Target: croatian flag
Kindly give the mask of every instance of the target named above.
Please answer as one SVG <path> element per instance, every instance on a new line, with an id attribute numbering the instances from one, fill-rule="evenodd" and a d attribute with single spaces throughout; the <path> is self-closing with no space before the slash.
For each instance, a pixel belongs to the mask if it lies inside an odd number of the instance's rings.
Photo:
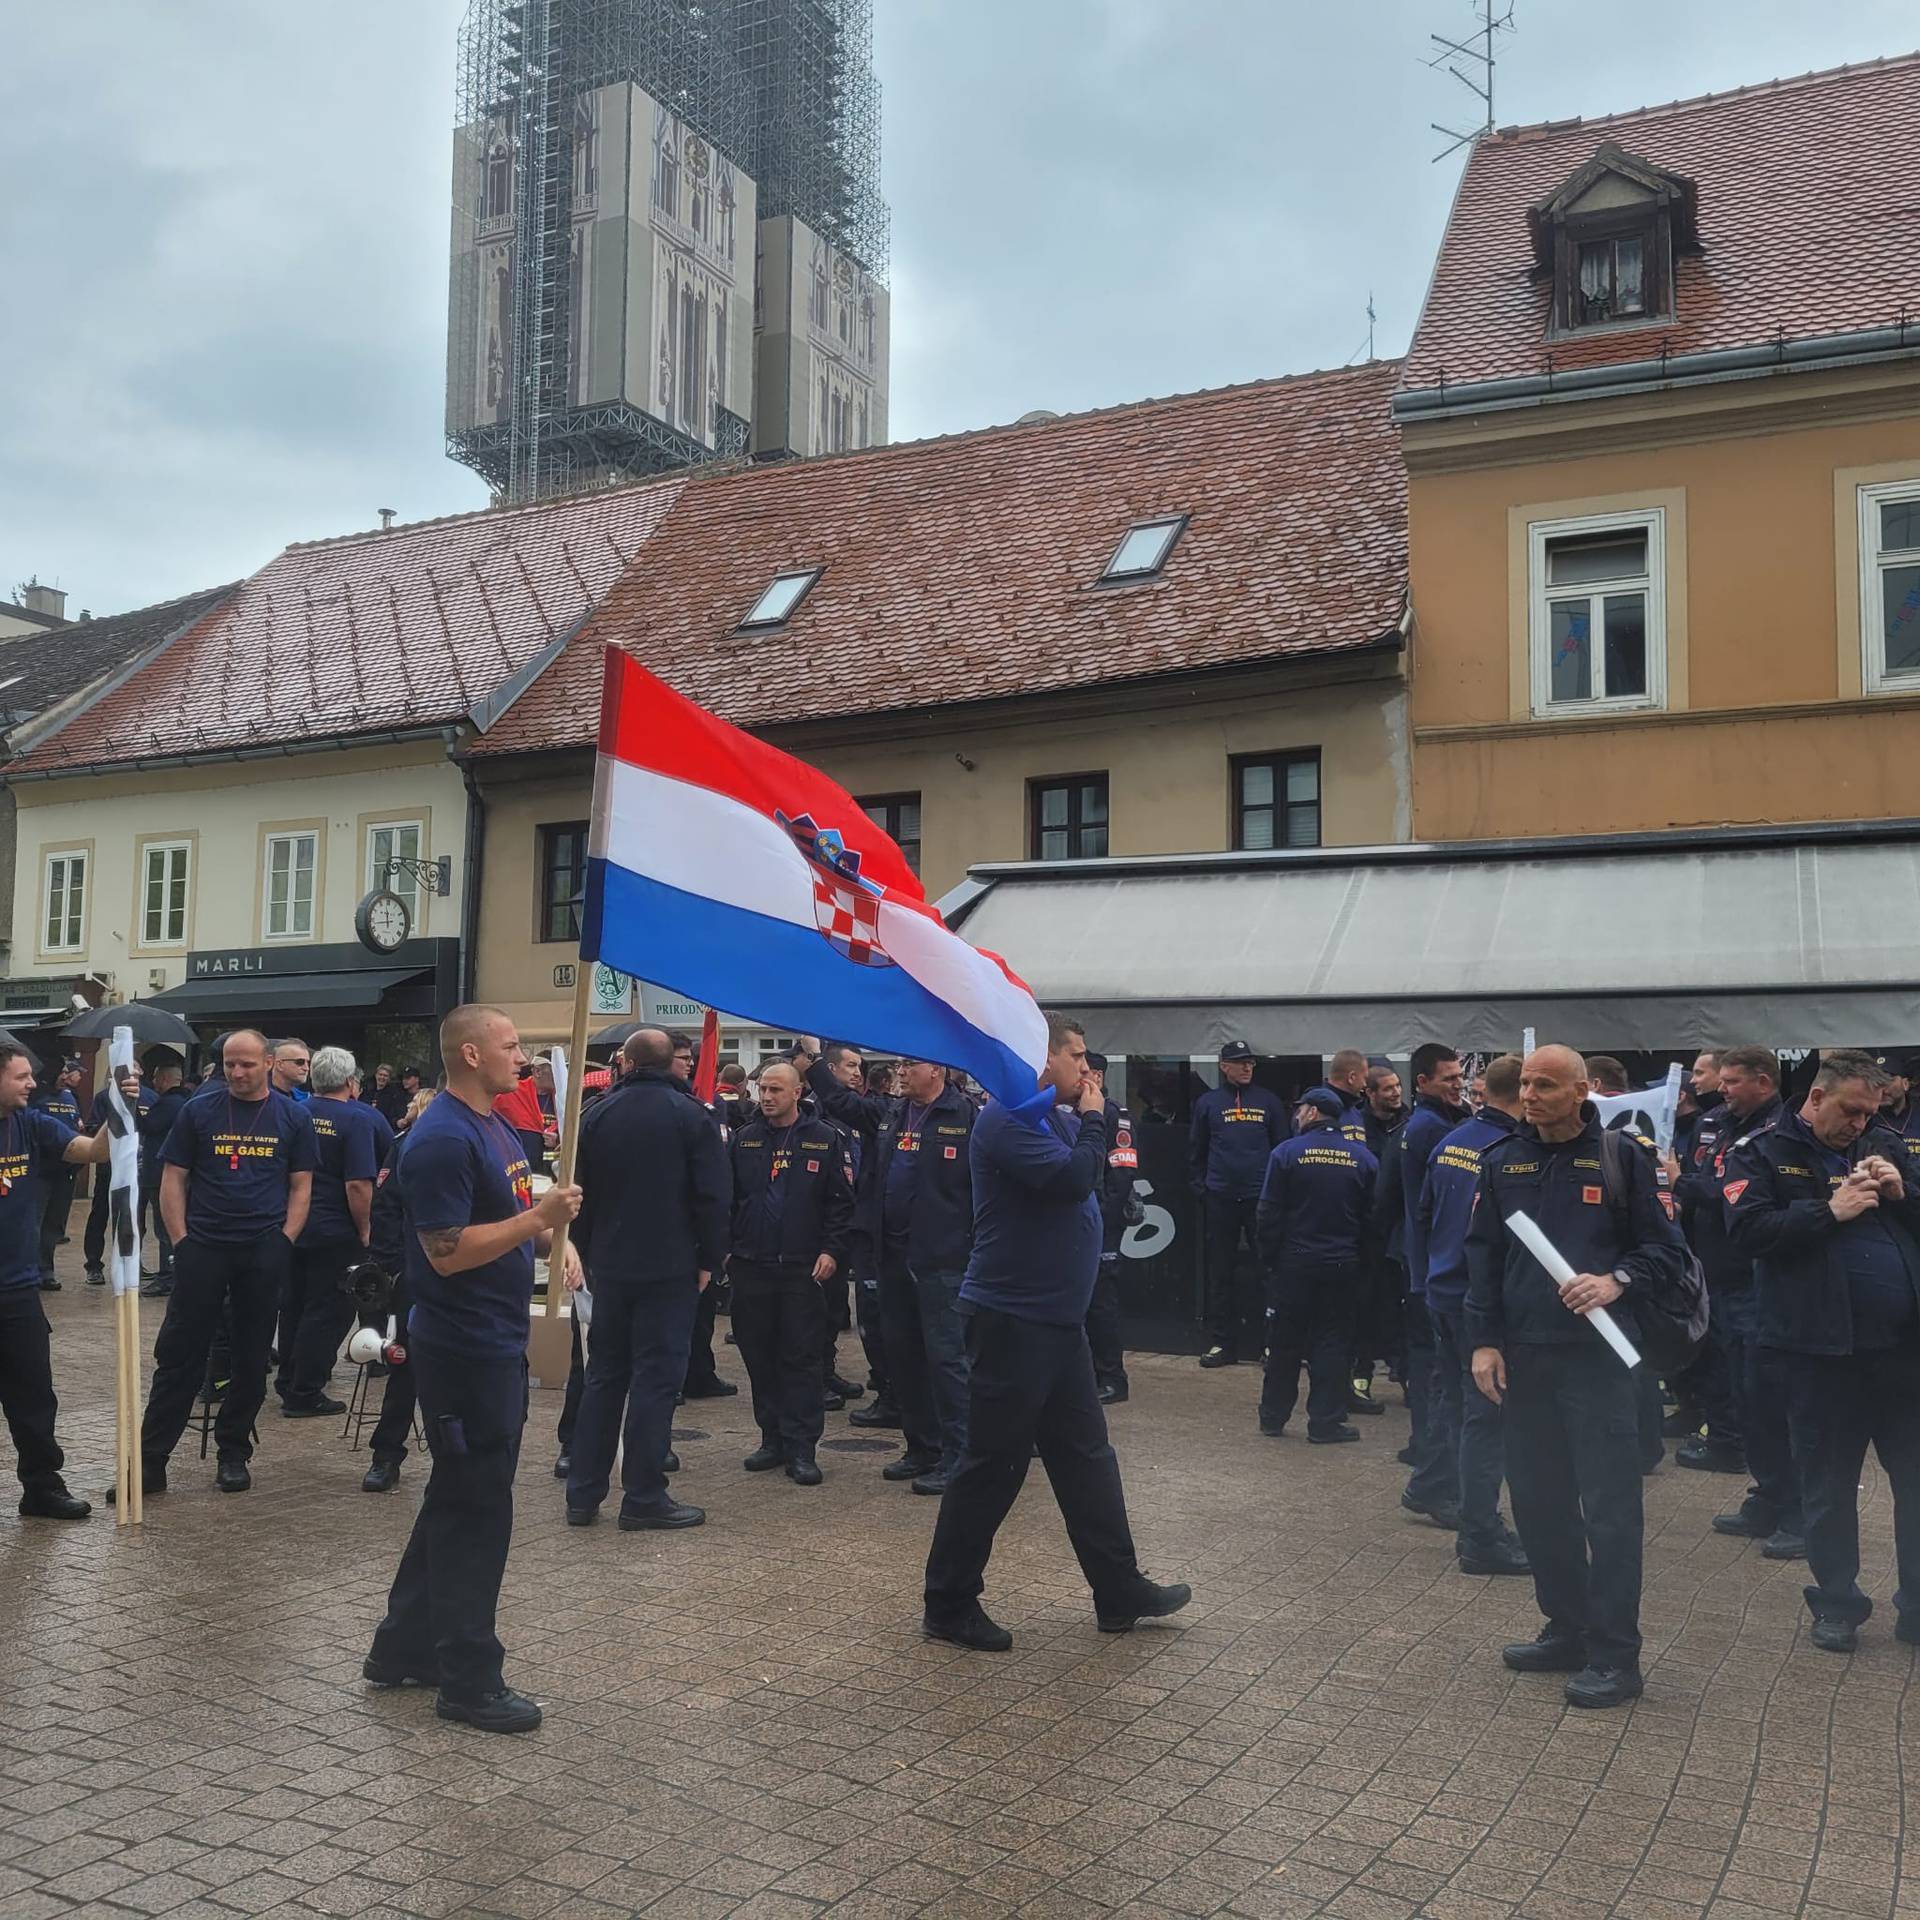
<path id="1" fill-rule="evenodd" d="M 580 956 L 765 1025 L 835 1037 L 963 1069 L 1009 1106 L 1033 1103 L 1047 1051 L 1047 1026 L 1028 989 L 998 957 L 973 947 L 945 927 L 896 845 L 845 791 L 814 768 L 745 734 L 675 692 L 615 646 L 605 650 L 601 722 Z"/>

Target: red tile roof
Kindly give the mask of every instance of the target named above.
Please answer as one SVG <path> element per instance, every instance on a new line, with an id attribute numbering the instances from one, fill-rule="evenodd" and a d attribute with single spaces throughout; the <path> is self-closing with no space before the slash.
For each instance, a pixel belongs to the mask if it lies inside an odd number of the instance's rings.
<path id="1" fill-rule="evenodd" d="M 689 480 L 667 523 L 572 644 L 472 751 L 486 753 L 579 745 L 594 736 L 601 642 L 616 641 L 681 692 L 738 724 L 753 726 L 941 705 L 1367 647 L 1394 632 L 1403 614 L 1407 559 L 1405 478 L 1388 406 L 1397 364 L 1383 362 L 951 437 Z M 1095 584 L 1131 522 L 1182 514 L 1191 516 L 1157 579 L 1113 588 Z M 783 630 L 741 636 L 737 625 L 777 572 L 816 566 L 825 570 Z"/>
<path id="2" fill-rule="evenodd" d="M 465 716 L 576 624 L 614 582 L 661 522 L 684 481 L 674 477 L 512 509 L 492 510 L 290 547 L 150 661 L 10 766 L 9 772 L 57 771 L 449 724 Z"/>
<path id="3" fill-rule="evenodd" d="M 1464 171 L 1401 382 L 1408 389 L 1609 364 L 1675 354 L 1885 327 L 1920 318 L 1920 198 L 1904 158 L 1920 147 L 1920 55 L 1909 55 L 1602 118 L 1504 130 L 1477 141 Z M 1548 341 L 1550 281 L 1535 278 L 1527 215 L 1607 142 L 1695 183 L 1701 251 L 1675 260 L 1675 313 L 1669 321 Z"/>

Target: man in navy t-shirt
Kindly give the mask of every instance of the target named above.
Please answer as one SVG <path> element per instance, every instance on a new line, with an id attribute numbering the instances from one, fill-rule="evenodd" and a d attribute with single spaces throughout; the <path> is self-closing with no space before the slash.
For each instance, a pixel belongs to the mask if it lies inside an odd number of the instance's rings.
<path id="1" fill-rule="evenodd" d="M 71 1165 L 59 1161 L 47 1169 L 42 1177 L 43 1209 L 40 1238 L 40 1285 L 46 1291 L 59 1291 L 60 1284 L 55 1271 L 55 1249 L 66 1237 L 77 1170 Z M 78 1091 L 85 1079 L 84 1067 L 78 1058 L 66 1058 L 47 1084 L 36 1086 L 29 1104 L 77 1133 L 82 1119 Z"/>
<path id="2" fill-rule="evenodd" d="M 44 1184 L 49 1173 L 90 1162 L 104 1171 L 109 1155 L 109 1132 L 87 1140 L 48 1108 L 29 1104 L 35 1085 L 32 1056 L 12 1042 L 0 1041 L 0 1405 L 15 1442 L 23 1515 L 68 1519 L 86 1518 L 91 1506 L 69 1492 L 61 1475 L 65 1460 L 55 1437 L 57 1405 L 51 1370 L 49 1327 L 40 1298 Z"/>
<path id="3" fill-rule="evenodd" d="M 325 1393 L 341 1342 L 355 1314 L 352 1300 L 343 1287 L 345 1273 L 367 1253 L 374 1183 L 394 1136 L 380 1112 L 358 1101 L 358 1065 L 346 1049 L 326 1046 L 310 1057 L 311 1098 L 304 1109 L 316 1135 L 317 1158 L 307 1223 L 296 1245 L 279 1326 L 277 1388 L 286 1418 L 313 1417 L 345 1413 L 345 1405 Z"/>
<path id="4" fill-rule="evenodd" d="M 466 1004 L 449 1014 L 439 1033 L 447 1085 L 412 1128 L 397 1171 L 405 1217 L 406 1280 L 413 1299 L 406 1342 L 433 1465 L 419 1512 L 362 1671 L 375 1687 L 436 1683 L 438 1715 L 496 1733 L 526 1731 L 540 1724 L 541 1708 L 505 1684 L 494 1617 L 512 1533 L 512 1486 L 527 1409 L 526 1358 L 536 1253 L 581 1208 L 579 1186 L 555 1186 L 534 1203 L 530 1163 L 516 1133 L 492 1111 L 494 1100 L 514 1087 L 526 1060 L 511 1018 L 495 1007 Z M 564 1280 L 571 1290 L 580 1285 L 579 1257 L 569 1245 Z"/>
<path id="5" fill-rule="evenodd" d="M 205 1379 L 209 1354 L 224 1308 L 231 1312 L 232 1373 L 214 1427 L 218 1456 L 216 1484 L 225 1493 L 250 1487 L 251 1431 L 265 1393 L 266 1361 L 295 1241 L 305 1226 L 317 1153 L 314 1132 L 304 1110 L 269 1086 L 267 1042 L 257 1031 L 245 1029 L 227 1035 L 222 1047 L 223 1078 L 212 1079 L 183 1109 L 162 1151 L 161 1209 L 174 1252 L 174 1286 L 154 1348 L 155 1365 L 142 1431 L 143 1487 L 148 1494 L 165 1492 L 167 1464 Z"/>

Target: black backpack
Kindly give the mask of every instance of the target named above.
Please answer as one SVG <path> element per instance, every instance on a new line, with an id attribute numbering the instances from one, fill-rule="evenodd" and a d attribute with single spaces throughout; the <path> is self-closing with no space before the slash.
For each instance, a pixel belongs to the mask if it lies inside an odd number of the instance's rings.
<path id="1" fill-rule="evenodd" d="M 1661 1295 L 1637 1285 L 1628 1292 L 1643 1359 L 1656 1373 L 1671 1379 L 1695 1359 L 1708 1337 L 1709 1305 L 1705 1273 L 1691 1249 L 1686 1247 L 1680 1279 L 1672 1291 Z M 1626 1141 L 1618 1129 L 1603 1129 L 1600 1139 L 1602 1178 L 1608 1204 L 1623 1225 L 1631 1219 L 1627 1196 L 1630 1178 L 1625 1163 Z"/>

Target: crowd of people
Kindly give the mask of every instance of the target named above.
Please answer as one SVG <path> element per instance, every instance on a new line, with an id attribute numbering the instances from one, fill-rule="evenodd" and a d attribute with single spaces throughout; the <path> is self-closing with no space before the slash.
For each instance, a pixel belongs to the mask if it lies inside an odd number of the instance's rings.
<path id="1" fill-rule="evenodd" d="M 508 1732 L 537 1722 L 539 1709 L 507 1686 L 493 1624 L 527 1397 L 524 1358 L 537 1255 L 564 1231 L 575 1350 L 555 1461 L 570 1526 L 593 1525 L 619 1477 L 623 1530 L 687 1530 L 706 1515 L 672 1493 L 674 1405 L 736 1390 L 715 1365 L 715 1303 L 724 1286 L 759 1440 L 741 1466 L 818 1487 L 825 1414 L 901 1435 L 881 1477 L 940 1502 L 923 1594 L 927 1634 L 988 1652 L 1011 1642 L 980 1605 L 991 1542 L 1035 1456 L 1043 1461 L 1106 1631 L 1187 1603 L 1139 1570 L 1103 1408 L 1129 1397 L 1116 1277 L 1124 1233 L 1140 1217 L 1134 1128 L 1077 1022 L 1054 1018 L 1034 1101 L 1008 1109 L 933 1061 L 870 1062 L 852 1045 L 806 1038 L 755 1078 L 730 1065 L 701 1099 L 688 1037 L 641 1028 L 590 1082 L 570 1178 L 538 1188 L 562 1126 L 550 1065 L 529 1060 L 497 1009 L 461 1008 L 442 1027 L 440 1084 L 293 1039 L 229 1033 L 196 1090 L 177 1055 L 152 1053 L 122 1081 L 142 1136 L 141 1204 L 159 1253 L 142 1289 L 166 1297 L 140 1439 L 144 1491 L 159 1496 L 197 1397 L 209 1403 L 220 1491 L 249 1489 L 257 1419 L 271 1385 L 288 1419 L 344 1413 L 330 1381 L 355 1322 L 405 1329 L 374 1365 L 385 1378 L 365 1490 L 395 1488 L 419 1419 L 432 1474 L 366 1673 L 377 1684 L 433 1681 L 445 1716 Z M 1591 1097 L 1629 1091 L 1621 1062 L 1551 1045 L 1474 1064 L 1439 1042 L 1414 1049 L 1410 1106 L 1394 1067 L 1351 1048 L 1331 1055 L 1325 1081 L 1288 1100 L 1259 1082 L 1253 1049 L 1232 1041 L 1190 1117 L 1190 1173 L 1204 1219 L 1205 1368 L 1262 1359 L 1258 1431 L 1284 1438 L 1306 1381 L 1306 1442 L 1350 1444 L 1397 1378 L 1412 1416 L 1402 1508 L 1452 1532 L 1463 1574 L 1532 1577 L 1544 1626 L 1503 1656 L 1515 1671 L 1564 1673 L 1571 1704 L 1611 1707 L 1640 1693 L 1641 1482 L 1673 1439 L 1681 1466 L 1751 1477 L 1744 1498 L 1712 1523 L 1773 1559 L 1807 1559 L 1814 1644 L 1847 1651 L 1872 1605 L 1859 1586 L 1858 1473 L 1871 1443 L 1892 1485 L 1900 1566 L 1896 1634 L 1920 1641 L 1920 1059 L 1834 1050 L 1783 1100 L 1780 1059 L 1754 1044 L 1699 1056 L 1667 1151 L 1630 1124 L 1604 1125 Z M 0 1044 L 0 1384 L 29 1514 L 76 1519 L 89 1508 L 63 1481 L 46 1320 L 31 1289 L 49 1284 L 79 1165 L 106 1161 L 107 1098 L 81 1118 L 77 1061 L 37 1082 L 31 1056 Z M 102 1280 L 103 1198 L 88 1211 L 85 1276 Z M 1556 1284 L 1514 1224 L 1543 1232 L 1571 1275 Z M 1643 1352 L 1631 1369 L 1595 1329 L 1604 1312 Z M 866 1382 L 839 1372 L 840 1331 L 858 1330 Z"/>
<path id="2" fill-rule="evenodd" d="M 1412 1426 L 1402 1507 L 1452 1532 L 1463 1573 L 1532 1577 L 1544 1621 L 1539 1639 L 1503 1650 L 1517 1672 L 1566 1672 L 1570 1704 L 1612 1707 L 1640 1694 L 1641 1482 L 1675 1439 L 1681 1467 L 1752 1476 L 1744 1500 L 1712 1524 L 1776 1560 L 1808 1560 L 1812 1643 L 1850 1652 L 1872 1604 L 1859 1588 L 1858 1478 L 1871 1443 L 1893 1491 L 1899 1571 L 1896 1635 L 1920 1644 L 1920 1114 L 1912 1095 L 1920 1057 L 1836 1049 L 1818 1057 L 1797 1100 L 1783 1100 L 1780 1058 L 1757 1044 L 1704 1053 L 1693 1062 L 1668 1152 L 1623 1117 L 1604 1124 L 1591 1098 L 1632 1093 L 1620 1061 L 1552 1045 L 1487 1061 L 1469 1084 L 1461 1054 L 1435 1042 L 1414 1049 L 1410 1110 L 1392 1068 L 1344 1050 L 1292 1111 L 1253 1083 L 1250 1050 L 1235 1042 L 1220 1051 L 1222 1085 L 1195 1105 L 1191 1134 L 1193 1179 L 1207 1210 L 1208 1367 L 1234 1365 L 1246 1340 L 1240 1244 L 1250 1238 L 1267 1288 L 1260 1432 L 1285 1434 L 1307 1369 L 1306 1439 L 1317 1445 L 1358 1440 L 1351 1416 L 1380 1410 L 1369 1383 L 1379 1361 L 1403 1382 Z M 1560 1285 L 1508 1223 L 1520 1215 L 1542 1231 L 1572 1270 Z M 1642 1358 L 1631 1370 L 1587 1321 L 1599 1309 L 1623 1323 Z M 1515 1522 L 1499 1511 L 1504 1477 Z"/>

